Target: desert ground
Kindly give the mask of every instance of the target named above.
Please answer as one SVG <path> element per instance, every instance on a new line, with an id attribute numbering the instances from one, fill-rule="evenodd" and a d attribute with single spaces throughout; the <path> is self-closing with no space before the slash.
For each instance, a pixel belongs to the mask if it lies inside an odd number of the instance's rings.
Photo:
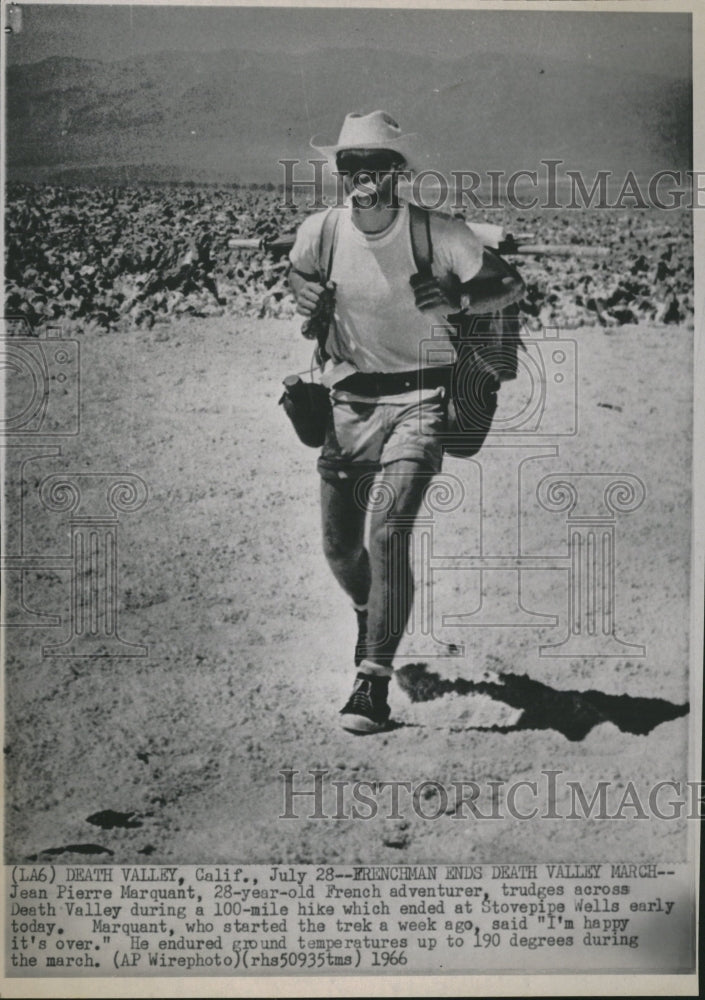
<path id="1" fill-rule="evenodd" d="M 36 497 L 43 478 L 56 471 L 130 473 L 145 480 L 149 498 L 140 510 L 119 515 L 118 602 L 120 636 L 149 648 L 144 657 L 43 657 L 41 648 L 68 635 L 70 570 L 48 566 L 24 573 L 24 605 L 62 619 L 56 626 L 5 628 L 5 697 L 6 857 L 9 862 L 28 860 L 182 863 L 681 860 L 686 857 L 687 822 L 639 818 L 628 808 L 621 819 L 480 819 L 449 810 L 430 820 L 407 808 L 401 818 L 309 818 L 305 799 L 298 819 L 283 819 L 283 769 L 295 769 L 302 787 L 313 787 L 308 771 L 322 769 L 330 781 L 487 782 L 541 781 L 541 771 L 557 770 L 592 794 L 598 781 L 608 781 L 613 803 L 631 780 L 641 792 L 658 781 L 687 779 L 689 743 L 689 596 L 691 511 L 692 330 L 683 325 L 582 326 L 561 334 L 577 343 L 577 434 L 541 441 L 542 449 L 503 450 L 501 434 L 472 461 L 446 458 L 443 473 L 464 485 L 463 504 L 435 519 L 434 551 L 443 556 L 477 553 L 481 518 L 488 551 L 510 552 L 520 524 L 523 553 L 567 555 L 566 515 L 539 507 L 536 486 L 548 473 L 628 473 L 642 481 L 647 495 L 637 510 L 616 517 L 615 631 L 623 641 L 645 646 L 645 655 L 562 658 L 540 656 L 538 646 L 560 640 L 567 628 L 567 570 L 521 572 L 522 605 L 557 618 L 517 627 L 443 625 L 443 614 L 466 614 L 490 598 L 477 570 L 417 579 L 417 596 L 432 594 L 435 633 L 406 636 L 390 691 L 394 727 L 379 736 L 359 737 L 341 730 L 337 716 L 352 683 L 355 622 L 348 600 L 334 583 L 320 549 L 316 453 L 300 444 L 277 403 L 284 375 L 308 369 L 311 356 L 296 319 L 220 316 L 181 317 L 115 332 L 94 328 L 80 333 L 81 433 L 55 441 L 62 453 L 26 462 L 21 483 L 8 481 L 8 518 L 22 524 L 24 544 L 39 556 L 69 553 L 68 515 L 43 511 Z M 523 376 L 502 388 L 498 418 L 516 408 L 528 387 Z M 437 792 L 427 785 L 422 808 L 432 815 Z M 513 519 L 499 500 L 519 490 Z M 8 580 L 7 615 L 19 604 Z M 562 785 L 557 809 L 567 811 L 568 793 Z M 507 581 L 494 581 L 496 599 Z"/>

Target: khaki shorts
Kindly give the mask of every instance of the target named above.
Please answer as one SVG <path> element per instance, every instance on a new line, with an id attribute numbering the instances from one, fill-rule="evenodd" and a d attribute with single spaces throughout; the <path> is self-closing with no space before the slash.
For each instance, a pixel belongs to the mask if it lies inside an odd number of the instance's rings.
<path id="1" fill-rule="evenodd" d="M 445 428 L 446 415 L 443 389 L 429 397 L 406 404 L 372 401 L 366 402 L 331 400 L 332 406 L 324 444 L 318 462 L 318 470 L 323 478 L 329 480 L 351 478 L 365 473 L 376 472 L 393 462 L 404 460 L 416 461 L 427 470 L 435 473 L 440 471 L 442 462 L 441 435 Z"/>

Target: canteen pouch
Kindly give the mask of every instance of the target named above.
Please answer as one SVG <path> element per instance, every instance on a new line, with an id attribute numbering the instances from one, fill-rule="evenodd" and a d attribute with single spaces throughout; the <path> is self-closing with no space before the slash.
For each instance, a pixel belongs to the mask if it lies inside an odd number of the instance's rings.
<path id="1" fill-rule="evenodd" d="M 331 411 L 331 407 L 328 388 L 313 382 L 304 382 L 299 376 L 293 375 L 284 379 L 284 392 L 279 401 L 290 420 L 298 437 L 306 446 L 315 448 L 323 446 L 326 428 Z"/>

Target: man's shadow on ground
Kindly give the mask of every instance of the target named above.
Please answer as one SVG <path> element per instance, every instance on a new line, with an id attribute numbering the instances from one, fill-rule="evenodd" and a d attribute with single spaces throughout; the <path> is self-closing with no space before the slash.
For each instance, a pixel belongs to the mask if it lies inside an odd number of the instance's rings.
<path id="1" fill-rule="evenodd" d="M 605 722 L 612 722 L 620 731 L 637 735 L 646 735 L 661 723 L 686 715 L 690 704 L 678 705 L 660 698 L 635 697 L 627 695 L 608 695 L 599 691 L 563 691 L 554 689 L 525 675 L 487 673 L 481 681 L 472 681 L 461 678 L 450 680 L 430 671 L 426 663 L 413 663 L 400 668 L 395 674 L 397 681 L 412 702 L 428 702 L 452 692 L 462 695 L 482 694 L 522 712 L 517 722 L 511 725 L 489 727 L 500 732 L 533 729 L 553 729 L 572 741 L 583 740 L 595 726 Z"/>

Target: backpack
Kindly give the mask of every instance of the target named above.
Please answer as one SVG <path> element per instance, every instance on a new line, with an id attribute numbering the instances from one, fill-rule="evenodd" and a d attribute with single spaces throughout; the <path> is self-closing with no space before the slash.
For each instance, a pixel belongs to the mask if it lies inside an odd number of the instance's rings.
<path id="1" fill-rule="evenodd" d="M 516 378 L 518 370 L 518 348 L 523 346 L 520 335 L 521 322 L 518 308 L 515 304 L 485 315 L 465 313 L 461 308 L 459 284 L 440 286 L 456 311 L 446 317 L 456 333 L 449 338 L 456 351 L 447 403 L 446 429 L 442 437 L 444 453 L 457 457 L 470 457 L 479 451 L 489 432 L 497 405 L 497 394 L 502 382 Z M 417 295 L 419 288 L 427 288 L 440 284 L 432 272 L 433 251 L 430 228 L 430 215 L 428 211 L 409 204 L 411 245 L 417 272 L 409 280 Z M 485 248 L 486 253 L 494 252 Z"/>

